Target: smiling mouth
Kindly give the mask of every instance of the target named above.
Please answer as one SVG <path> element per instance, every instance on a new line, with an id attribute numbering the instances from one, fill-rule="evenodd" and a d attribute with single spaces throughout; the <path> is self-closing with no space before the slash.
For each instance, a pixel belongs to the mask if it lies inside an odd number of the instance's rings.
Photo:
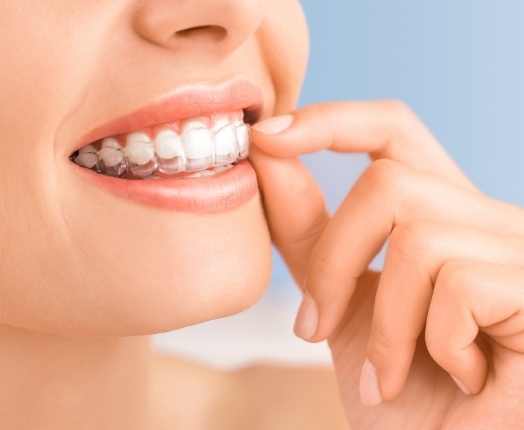
<path id="1" fill-rule="evenodd" d="M 249 134 L 249 127 L 243 120 L 243 111 L 236 111 L 208 116 L 187 119 L 134 131 L 129 133 L 106 137 L 83 147 L 73 153 L 70 158 L 75 164 L 103 175 L 126 179 L 156 179 L 169 177 L 178 178 L 198 178 L 214 176 L 227 170 L 248 156 L 250 143 Z"/>

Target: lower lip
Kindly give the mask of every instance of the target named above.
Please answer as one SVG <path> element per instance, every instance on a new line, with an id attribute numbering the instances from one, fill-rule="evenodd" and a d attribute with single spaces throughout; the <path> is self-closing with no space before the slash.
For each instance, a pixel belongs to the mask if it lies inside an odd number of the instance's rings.
<path id="1" fill-rule="evenodd" d="M 258 184 L 256 174 L 249 160 L 243 160 L 232 168 L 213 177 L 207 178 L 194 178 L 182 179 L 166 178 L 151 180 L 131 180 L 121 179 L 99 174 L 71 163 L 81 176 L 95 186 L 118 197 L 126 199 L 142 205 L 173 211 L 200 213 L 210 213 L 227 211 L 239 207 L 251 200 L 258 193 Z"/>

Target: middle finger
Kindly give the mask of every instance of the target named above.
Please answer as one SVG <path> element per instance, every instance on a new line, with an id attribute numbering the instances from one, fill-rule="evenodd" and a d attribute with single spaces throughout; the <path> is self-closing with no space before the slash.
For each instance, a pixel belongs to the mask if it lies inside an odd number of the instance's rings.
<path id="1" fill-rule="evenodd" d="M 524 211 L 501 202 L 494 201 L 478 193 L 469 191 L 443 179 L 389 160 L 380 160 L 372 164 L 357 182 L 323 232 L 312 251 L 307 272 L 307 289 L 319 310 L 319 322 L 315 335 L 308 340 L 317 341 L 326 339 L 338 325 L 355 287 L 356 281 L 385 243 L 395 226 L 402 223 L 427 222 L 447 222 L 503 234 L 515 234 L 524 236 Z"/>

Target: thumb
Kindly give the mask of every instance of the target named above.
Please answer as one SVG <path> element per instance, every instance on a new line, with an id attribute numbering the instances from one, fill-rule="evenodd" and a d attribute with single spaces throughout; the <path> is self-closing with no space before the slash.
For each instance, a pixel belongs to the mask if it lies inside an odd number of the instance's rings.
<path id="1" fill-rule="evenodd" d="M 321 190 L 312 175 L 297 158 L 276 158 L 264 153 L 256 148 L 252 148 L 250 159 L 257 173 L 270 232 L 273 242 L 281 254 L 298 285 L 303 288 L 305 275 L 310 253 L 318 238 L 329 220 L 329 216 Z"/>

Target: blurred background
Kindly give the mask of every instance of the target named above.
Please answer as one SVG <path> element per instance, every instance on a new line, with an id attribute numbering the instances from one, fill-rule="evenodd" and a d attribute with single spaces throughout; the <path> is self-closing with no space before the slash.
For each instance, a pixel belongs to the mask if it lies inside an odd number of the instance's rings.
<path id="1" fill-rule="evenodd" d="M 321 101 L 346 100 L 400 99 L 407 103 L 429 127 L 470 178 L 488 195 L 524 207 L 524 2 L 520 0 L 442 0 L 424 3 L 419 0 L 377 1 L 332 0 L 328 2 L 301 0 L 310 27 L 311 49 L 309 69 L 300 102 L 301 106 Z M 274 272 L 270 287 L 262 300 L 249 310 L 239 315 L 156 336 L 153 342 L 159 350 L 179 354 L 221 367 L 233 367 L 259 361 L 317 364 L 329 363 L 329 353 L 326 344 L 311 345 L 295 338 L 292 332 L 293 320 L 301 298 L 280 258 L 275 252 Z M 345 156 L 324 152 L 302 158 L 325 191 L 330 210 L 334 211 L 356 179 L 369 163 L 365 155 Z M 381 263 L 380 255 L 373 264 L 378 269 Z"/>

